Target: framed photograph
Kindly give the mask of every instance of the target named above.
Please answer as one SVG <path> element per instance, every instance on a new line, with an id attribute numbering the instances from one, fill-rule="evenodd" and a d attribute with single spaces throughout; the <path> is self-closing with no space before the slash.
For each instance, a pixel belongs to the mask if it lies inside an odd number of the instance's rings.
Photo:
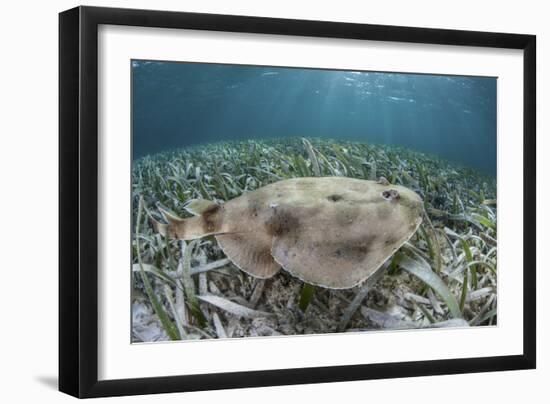
<path id="1" fill-rule="evenodd" d="M 59 389 L 78 398 L 418 376 L 536 368 L 535 292 L 535 36 L 527 35 L 159 11 L 79 7 L 59 14 L 60 144 Z"/>

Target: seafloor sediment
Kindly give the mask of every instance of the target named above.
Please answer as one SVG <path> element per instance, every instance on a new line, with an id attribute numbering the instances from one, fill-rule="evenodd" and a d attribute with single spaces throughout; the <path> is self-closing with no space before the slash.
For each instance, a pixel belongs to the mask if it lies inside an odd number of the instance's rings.
<path id="1" fill-rule="evenodd" d="M 193 339 L 287 335 L 389 329 L 403 329 L 450 326 L 472 326 L 495 325 L 497 320 L 496 180 L 475 170 L 428 155 L 403 148 L 333 140 L 286 138 L 282 139 L 223 142 L 167 152 L 141 158 L 134 162 L 132 173 L 133 262 L 132 341 L 143 342 L 176 339 Z M 303 283 L 283 270 L 267 281 L 253 279 L 228 261 L 212 236 L 189 243 L 166 239 L 154 232 L 147 219 L 149 215 L 159 218 L 156 207 L 159 203 L 181 217 L 190 216 L 183 207 L 189 199 L 202 198 L 221 203 L 277 180 L 305 176 L 344 176 L 363 179 L 377 179 L 382 176 L 392 183 L 406 186 L 416 191 L 424 200 L 426 216 L 419 230 L 388 262 L 373 282 L 346 290 L 314 289 L 313 295 L 304 311 Z"/>

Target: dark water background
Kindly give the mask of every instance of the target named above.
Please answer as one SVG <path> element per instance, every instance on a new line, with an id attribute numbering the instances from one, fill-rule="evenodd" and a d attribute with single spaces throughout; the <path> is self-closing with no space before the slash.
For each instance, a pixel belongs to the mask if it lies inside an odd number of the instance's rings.
<path id="1" fill-rule="evenodd" d="M 427 152 L 472 167 L 491 175 L 496 174 L 496 78 L 382 73 L 191 63 L 132 61 L 133 141 L 133 159 L 168 149 L 223 140 L 277 137 L 325 137 L 404 146 L 419 151 Z"/>

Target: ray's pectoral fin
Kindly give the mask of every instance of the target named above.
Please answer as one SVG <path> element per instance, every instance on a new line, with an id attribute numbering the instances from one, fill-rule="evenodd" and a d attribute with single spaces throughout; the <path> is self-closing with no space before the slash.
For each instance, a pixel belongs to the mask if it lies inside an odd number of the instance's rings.
<path id="1" fill-rule="evenodd" d="M 273 258 L 271 254 L 271 237 L 257 233 L 229 233 L 215 236 L 220 246 L 228 258 L 243 271 L 255 277 L 264 279 L 273 277 L 282 268 Z"/>
<path id="2" fill-rule="evenodd" d="M 384 260 L 384 253 L 376 244 L 370 243 L 368 239 L 358 241 L 354 243 L 349 240 L 317 240 L 304 234 L 275 237 L 272 246 L 272 254 L 275 260 L 290 273 L 307 283 L 335 289 L 342 289 L 354 287 L 370 277 Z"/>

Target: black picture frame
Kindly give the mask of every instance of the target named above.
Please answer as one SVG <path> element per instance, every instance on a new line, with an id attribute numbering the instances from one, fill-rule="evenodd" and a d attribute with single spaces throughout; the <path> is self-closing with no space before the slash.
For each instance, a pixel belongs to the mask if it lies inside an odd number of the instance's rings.
<path id="1" fill-rule="evenodd" d="M 525 369 L 534 369 L 536 365 L 536 184 L 536 128 L 536 36 L 528 35 L 403 27 L 302 20 L 142 10 L 87 7 L 78 7 L 59 14 L 59 266 L 59 390 L 77 397 L 95 397 L 315 383 Z M 99 24 L 169 28 L 383 41 L 518 49 L 523 50 L 524 71 L 523 84 L 523 140 L 524 144 L 523 171 L 524 184 L 523 277 L 523 355 L 506 356 L 290 369 L 98 381 L 98 138 L 98 28 Z"/>

